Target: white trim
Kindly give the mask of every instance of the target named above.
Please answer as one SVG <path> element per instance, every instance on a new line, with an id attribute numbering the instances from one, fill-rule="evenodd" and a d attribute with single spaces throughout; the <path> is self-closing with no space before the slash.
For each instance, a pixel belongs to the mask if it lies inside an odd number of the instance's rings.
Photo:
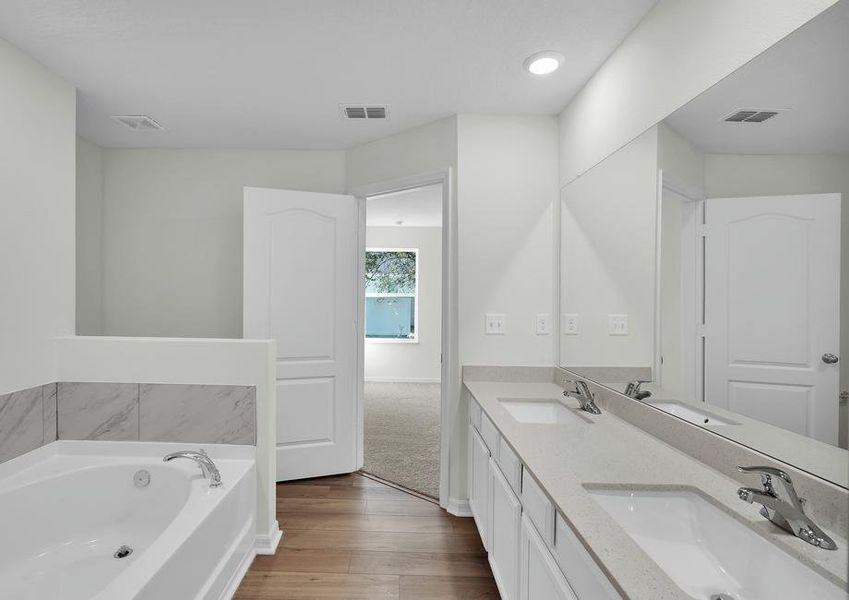
<path id="1" fill-rule="evenodd" d="M 271 529 L 268 534 L 256 534 L 255 538 L 254 547 L 256 554 L 261 555 L 272 555 L 276 553 L 279 544 L 283 536 L 283 532 L 279 529 L 279 522 L 275 520 Z"/>
<path id="2" fill-rule="evenodd" d="M 449 498 L 447 505 L 445 508 L 448 513 L 457 517 L 472 517 L 473 515 L 468 499 L 462 500 L 455 498 Z"/>
<path id="3" fill-rule="evenodd" d="M 681 250 L 683 273 L 692 274 L 692 280 L 682 282 L 686 288 L 682 297 L 682 342 L 685 354 L 683 363 L 686 370 L 684 380 L 695 401 L 703 401 L 703 372 L 704 368 L 703 347 L 703 302 L 704 258 L 703 254 L 704 208 L 704 193 L 702 189 L 695 186 L 685 184 L 659 171 L 659 197 L 658 212 L 662 212 L 662 198 L 664 190 L 668 190 L 689 201 L 684 207 L 687 212 L 687 224 L 682 226 Z M 658 285 L 658 295 L 656 299 L 656 318 L 660 324 L 661 303 L 660 292 L 662 288 L 660 260 L 661 243 L 658 239 L 656 264 Z M 656 338 L 656 353 L 662 353 L 661 337 Z M 659 326 L 655 328 L 658 336 L 661 332 Z M 657 231 L 660 232 L 660 218 Z"/>
<path id="4" fill-rule="evenodd" d="M 442 352 L 441 375 L 441 411 L 439 505 L 445 509 L 449 503 L 450 469 L 450 441 L 456 407 L 459 403 L 460 378 L 457 322 L 458 316 L 457 210 L 453 186 L 453 175 L 450 166 L 439 171 L 360 186 L 348 192 L 357 198 L 360 218 L 359 227 L 360 257 L 358 271 L 360 284 L 359 303 L 360 314 L 364 314 L 365 287 L 364 274 L 366 235 L 366 198 L 419 187 L 438 184 L 442 186 L 442 323 L 441 340 Z M 364 362 L 365 340 L 363 319 L 359 319 L 357 324 L 358 346 L 358 438 L 359 466 L 363 465 L 363 428 Z"/>
<path id="5" fill-rule="evenodd" d="M 246 553 L 220 595 L 218 600 L 231 600 L 235 595 L 244 577 L 247 573 L 253 562 L 257 554 L 255 551 Z"/>
<path id="6" fill-rule="evenodd" d="M 367 377 L 363 380 L 366 382 L 379 383 L 440 383 L 440 378 L 414 378 L 392 377 Z"/>
<path id="7" fill-rule="evenodd" d="M 663 170 L 659 168 L 657 172 L 656 191 L 655 247 L 654 307 L 653 349 L 652 372 L 651 380 L 659 387 L 663 387 L 662 366 L 662 308 L 661 304 L 662 298 L 662 258 L 661 254 L 662 244 L 662 211 L 663 181 Z"/>

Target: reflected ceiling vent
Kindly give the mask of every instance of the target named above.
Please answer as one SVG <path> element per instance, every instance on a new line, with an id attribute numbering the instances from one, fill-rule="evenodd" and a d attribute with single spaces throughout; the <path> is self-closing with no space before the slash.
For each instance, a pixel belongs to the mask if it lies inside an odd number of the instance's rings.
<path id="1" fill-rule="evenodd" d="M 756 109 L 746 109 L 742 110 L 738 110 L 722 119 L 726 122 L 739 123 L 762 123 L 776 116 L 785 109 L 758 110 Z"/>
<path id="2" fill-rule="evenodd" d="M 112 120 L 123 125 L 128 128 L 135 131 L 150 131 L 163 130 L 163 127 L 153 119 L 145 115 L 116 115 L 111 117 Z"/>
<path id="3" fill-rule="evenodd" d="M 386 119 L 388 115 L 388 111 L 386 105 L 348 105 L 344 104 L 340 106 L 342 117 L 346 119 L 357 120 Z"/>

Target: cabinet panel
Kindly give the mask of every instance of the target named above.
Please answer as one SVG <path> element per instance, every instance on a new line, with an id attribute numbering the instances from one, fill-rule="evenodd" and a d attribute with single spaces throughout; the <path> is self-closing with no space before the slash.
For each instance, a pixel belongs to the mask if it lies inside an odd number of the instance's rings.
<path id="1" fill-rule="evenodd" d="M 521 494 L 521 481 L 522 465 L 518 457 L 502 436 L 499 441 L 499 450 L 497 456 L 497 461 L 503 473 L 508 480 L 515 494 Z"/>
<path id="2" fill-rule="evenodd" d="M 481 437 L 471 424 L 469 430 L 469 506 L 478 529 L 484 548 L 488 550 L 489 546 L 489 538 L 488 534 L 489 522 L 488 512 L 489 506 L 489 487 L 490 481 L 489 468 L 490 454 Z"/>
<path id="3" fill-rule="evenodd" d="M 524 516 L 522 520 L 521 543 L 520 591 L 519 600 L 578 600 L 547 548 L 528 517 Z M 586 600 L 596 600 L 596 597 L 588 596 Z"/>
<path id="4" fill-rule="evenodd" d="M 554 507 L 542 488 L 531 475 L 526 467 L 522 473 L 522 490 L 521 497 L 524 510 L 537 529 L 546 544 L 554 546 Z"/>
<path id="5" fill-rule="evenodd" d="M 621 596 L 616 591 L 561 515 L 556 513 L 555 556 L 557 563 L 574 591 L 580 599 L 605 600 L 621 600 Z"/>
<path id="6" fill-rule="evenodd" d="M 486 414 L 482 414 L 480 432 L 482 437 L 492 456 L 497 458 L 498 454 L 498 449 L 500 438 L 500 434 Z"/>
<path id="7" fill-rule="evenodd" d="M 479 432 L 481 427 L 481 408 L 474 399 L 470 399 L 469 406 L 469 415 L 471 423 Z"/>
<path id="8" fill-rule="evenodd" d="M 522 505 L 494 460 L 490 460 L 490 491 L 491 495 L 490 508 L 490 528 L 489 561 L 503 600 L 517 600 L 519 580 L 519 563 Z"/>

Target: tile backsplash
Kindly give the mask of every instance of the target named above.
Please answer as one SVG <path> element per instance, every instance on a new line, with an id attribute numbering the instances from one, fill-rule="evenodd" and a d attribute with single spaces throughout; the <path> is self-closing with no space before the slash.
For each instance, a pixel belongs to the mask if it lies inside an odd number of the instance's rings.
<path id="1" fill-rule="evenodd" d="M 141 441 L 159 441 L 201 443 L 256 444 L 255 388 L 251 386 L 126 383 L 58 382 L 0 395 L 0 463 L 59 439 Z"/>

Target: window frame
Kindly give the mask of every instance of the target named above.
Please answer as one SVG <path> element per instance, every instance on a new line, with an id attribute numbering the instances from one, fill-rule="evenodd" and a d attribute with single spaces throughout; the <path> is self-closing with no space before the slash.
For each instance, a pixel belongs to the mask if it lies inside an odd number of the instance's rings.
<path id="1" fill-rule="evenodd" d="M 365 291 L 365 299 L 371 298 L 412 297 L 414 301 L 414 333 L 413 337 L 407 338 L 389 338 L 369 337 L 367 333 L 367 325 L 365 322 L 365 310 L 363 314 L 364 324 L 364 339 L 366 343 L 383 344 L 419 344 L 419 276 L 420 264 L 419 260 L 420 256 L 419 248 L 387 247 L 366 247 L 365 249 L 365 253 L 376 252 L 406 252 L 415 254 L 415 278 L 414 293 L 408 293 L 370 292 Z"/>

